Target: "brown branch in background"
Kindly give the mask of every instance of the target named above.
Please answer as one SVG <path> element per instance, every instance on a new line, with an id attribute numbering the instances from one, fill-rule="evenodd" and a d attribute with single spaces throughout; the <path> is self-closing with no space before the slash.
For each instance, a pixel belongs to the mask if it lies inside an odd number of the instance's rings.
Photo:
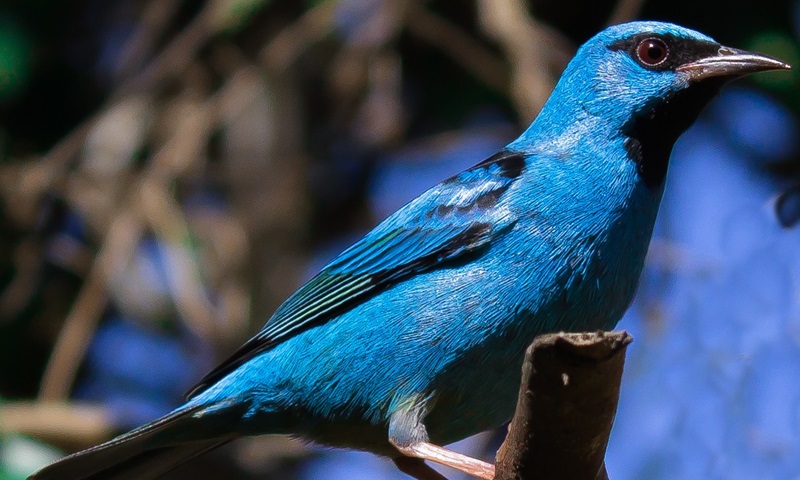
<path id="1" fill-rule="evenodd" d="M 136 24 L 136 28 L 130 36 L 123 47 L 115 66 L 115 77 L 120 80 L 130 76 L 141 68 L 146 60 L 151 56 L 159 38 L 167 28 L 181 4 L 183 0 L 160 0 L 158 1 L 151 1 L 144 5 L 140 19 Z"/>
<path id="2" fill-rule="evenodd" d="M 270 69 L 280 72 L 289 67 L 311 44 L 324 38 L 329 34 L 333 26 L 334 15 L 339 1 L 330 0 L 321 2 L 307 11 L 296 21 L 284 29 L 263 47 L 259 54 L 260 61 Z"/>
<path id="3" fill-rule="evenodd" d="M 645 1 L 643 0 L 619 0 L 615 8 L 610 15 L 607 25 L 612 25 L 631 21 L 637 18 Z"/>
<path id="4" fill-rule="evenodd" d="M 73 449 L 94 445 L 109 438 L 113 432 L 110 412 L 102 407 L 88 404 L 38 401 L 36 402 L 7 402 L 0 405 L 0 433 L 5 434 L 12 433 L 26 435 L 56 445 Z"/>
<path id="5" fill-rule="evenodd" d="M 207 294 L 207 290 L 188 248 L 193 236 L 183 211 L 170 190 L 175 179 L 192 171 L 203 158 L 207 140 L 213 132 L 215 114 L 217 109 L 216 96 L 205 102 L 177 101 L 173 131 L 162 149 L 151 160 L 146 178 L 142 181 L 138 199 L 144 219 L 161 242 L 172 247 L 171 254 L 164 257 L 171 294 L 181 317 L 192 330 L 203 338 L 212 338 L 217 331 L 214 319 L 214 307 Z"/>
<path id="6" fill-rule="evenodd" d="M 217 331 L 214 308 L 194 260 L 188 247 L 191 242 L 192 236 L 187 222 L 180 206 L 171 195 L 166 185 L 156 180 L 148 179 L 142 184 L 141 197 L 143 215 L 147 218 L 148 225 L 162 244 L 170 246 L 170 254 L 164 256 L 165 268 L 168 273 L 167 278 L 170 294 L 183 322 L 201 338 L 212 338 Z"/>
<path id="7" fill-rule="evenodd" d="M 135 76 L 131 77 L 119 87 L 111 99 L 112 101 L 122 96 L 142 92 L 152 92 L 156 85 L 164 80 L 173 76 L 182 71 L 194 61 L 198 51 L 211 39 L 216 32 L 212 27 L 214 23 L 211 6 L 215 2 L 211 2 L 183 29 L 156 55 L 146 67 Z"/>
<path id="8" fill-rule="evenodd" d="M 17 224 L 28 226 L 38 218 L 41 206 L 41 201 L 45 194 L 63 179 L 71 161 L 75 158 L 82 146 L 94 123 L 93 118 L 84 121 L 63 138 L 45 155 L 35 162 L 27 161 L 18 165 L 0 166 L 0 183 L 4 194 L 9 205 L 14 205 L 7 212 Z"/>
<path id="9" fill-rule="evenodd" d="M 607 480 L 604 459 L 608 440 L 617 406 L 626 347 L 633 339 L 627 332 L 559 333 L 538 337 L 528 349 L 523 367 L 523 376 L 516 411 L 507 436 L 497 455 L 495 480 Z"/>
<path id="10" fill-rule="evenodd" d="M 477 4 L 478 16 L 482 29 L 499 44 L 504 51 L 512 68 L 510 95 L 525 124 L 535 117 L 550 94 L 563 68 L 571 54 L 566 47 L 568 43 L 552 29 L 537 21 L 528 13 L 526 4 L 521 0 L 479 0 Z"/>
<path id="11" fill-rule="evenodd" d="M 402 99 L 402 63 L 399 55 L 392 46 L 405 25 L 407 1 L 384 2 L 347 34 L 346 39 L 333 57 L 330 64 L 329 83 L 332 98 L 336 99 L 331 116 L 337 124 L 351 123 L 350 134 L 364 145 L 384 146 L 397 140 L 405 130 L 405 105 Z"/>
<path id="12" fill-rule="evenodd" d="M 109 273 L 115 269 L 121 269 L 133 253 L 141 235 L 141 225 L 134 212 L 125 210 L 116 216 L 106 232 L 106 236 L 89 274 L 65 321 L 45 370 L 39 393 L 39 400 L 61 400 L 68 396 L 78 370 L 107 303 L 106 285 Z"/>
<path id="13" fill-rule="evenodd" d="M 440 17 L 418 2 L 413 1 L 408 4 L 407 19 L 407 27 L 411 33 L 437 47 L 477 78 L 484 82 L 489 87 L 501 93 L 505 93 L 508 89 L 509 81 L 508 66 L 488 49 L 454 24 Z"/>

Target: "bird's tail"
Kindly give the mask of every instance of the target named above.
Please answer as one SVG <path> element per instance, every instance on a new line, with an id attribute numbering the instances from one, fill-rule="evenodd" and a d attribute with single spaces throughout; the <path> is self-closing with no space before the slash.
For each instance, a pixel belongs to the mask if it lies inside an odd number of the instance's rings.
<path id="1" fill-rule="evenodd" d="M 195 407 L 183 407 L 159 419 L 113 439 L 105 443 L 68 456 L 42 469 L 30 476 L 28 480 L 75 480 L 106 479 L 113 480 L 152 479 L 169 471 L 193 457 L 223 444 L 233 437 L 220 437 L 210 438 L 194 431 L 194 435 L 204 437 L 198 440 L 191 440 L 191 425 L 195 423 L 194 415 L 201 408 Z"/>

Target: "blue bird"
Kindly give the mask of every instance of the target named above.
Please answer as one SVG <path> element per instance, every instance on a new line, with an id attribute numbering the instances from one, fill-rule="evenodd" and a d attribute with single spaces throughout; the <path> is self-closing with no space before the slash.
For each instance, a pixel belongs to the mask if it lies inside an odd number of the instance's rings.
<path id="1" fill-rule="evenodd" d="M 726 81 L 754 72 L 790 68 L 786 63 L 764 56 L 726 47 L 697 32 L 668 23 L 636 22 L 609 27 L 584 44 L 570 63 L 540 114 L 523 134 L 498 153 L 435 186 L 400 209 L 328 265 L 280 306 L 261 331 L 193 388 L 186 403 L 164 417 L 103 444 L 69 456 L 33 474 L 31 479 L 152 478 L 195 456 L 243 435 L 290 434 L 326 445 L 370 451 L 394 459 L 400 470 L 418 478 L 440 478 L 424 461 L 438 462 L 487 480 L 494 476 L 493 466 L 439 447 L 504 423 L 513 415 L 525 348 L 542 332 L 612 330 L 631 302 L 639 280 L 662 194 L 672 145 Z"/>

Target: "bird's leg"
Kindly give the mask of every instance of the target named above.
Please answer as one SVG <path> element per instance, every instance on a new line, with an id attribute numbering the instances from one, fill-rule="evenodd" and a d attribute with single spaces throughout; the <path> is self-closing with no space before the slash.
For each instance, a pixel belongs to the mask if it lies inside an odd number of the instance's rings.
<path id="1" fill-rule="evenodd" d="M 447 480 L 445 477 L 426 464 L 423 459 L 408 457 L 410 456 L 400 456 L 392 459 L 395 464 L 400 471 L 418 480 Z"/>
<path id="2" fill-rule="evenodd" d="M 450 467 L 474 477 L 486 480 L 490 480 L 494 479 L 495 469 L 493 465 L 457 452 L 426 442 L 421 442 L 405 446 L 400 446 L 392 443 L 400 452 L 409 457 L 413 457 L 417 459 L 426 460 Z M 401 470 L 410 475 L 414 476 L 412 473 L 406 472 L 398 465 Z"/>
<path id="3" fill-rule="evenodd" d="M 450 467 L 477 478 L 485 480 L 493 480 L 495 471 L 493 465 L 433 444 L 428 441 L 428 436 L 424 425 L 422 421 L 427 412 L 427 399 L 416 398 L 410 401 L 393 412 L 389 422 L 389 442 L 401 453 L 406 456 L 422 460 L 426 460 Z M 395 461 L 402 472 L 404 466 Z"/>

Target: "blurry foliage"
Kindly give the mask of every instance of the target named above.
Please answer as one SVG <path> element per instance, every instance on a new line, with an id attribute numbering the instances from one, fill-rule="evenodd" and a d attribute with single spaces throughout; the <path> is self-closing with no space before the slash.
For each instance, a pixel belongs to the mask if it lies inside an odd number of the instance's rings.
<path id="1" fill-rule="evenodd" d="M 179 401 L 182 390 L 257 329 L 295 287 L 362 232 L 428 186 L 482 159 L 514 136 L 533 117 L 577 45 L 608 23 L 640 18 L 673 21 L 706 32 L 726 44 L 757 50 L 799 65 L 800 2 L 784 0 L 757 7 L 746 1 L 530 0 L 423 1 L 345 0 L 335 1 L 197 0 L 83 0 L 75 2 L 9 2 L 0 11 L 0 396 L 20 400 L 0 411 L 0 425 L 69 449 L 87 446 L 168 410 Z M 797 68 L 791 74 L 755 76 L 763 97 L 729 96 L 724 101 L 732 113 L 709 119 L 715 134 L 694 136 L 704 143 L 720 135 L 731 138 L 748 175 L 767 183 L 752 199 L 786 190 L 777 205 L 779 218 L 787 228 L 797 221 L 800 168 L 792 125 L 800 107 Z M 266 476 L 273 473 L 319 476 L 333 465 L 324 456 L 304 466 L 296 461 L 308 451 L 281 439 L 256 439 L 228 447 L 187 468 L 195 478 Z M 652 286 L 667 282 L 655 268 L 643 283 L 641 324 L 658 333 L 665 315 Z M 680 247 L 656 243 L 654 259 L 681 266 Z M 631 469 L 665 468 L 651 451 L 638 451 L 641 465 L 617 461 Z M 747 126 L 730 122 L 745 110 L 762 114 Z M 7 459 L 0 455 L 0 478 L 16 478 Z M 9 455 L 11 439 L 9 434 L 0 441 L 0 454 Z M 772 132 L 775 140 L 763 156 L 758 148 Z"/>
<path id="2" fill-rule="evenodd" d="M 7 98 L 17 96 L 20 90 L 24 88 L 28 80 L 30 66 L 28 62 L 30 58 L 28 40 L 21 30 L 11 22 L 1 22 L 0 28 L 0 102 Z"/>

